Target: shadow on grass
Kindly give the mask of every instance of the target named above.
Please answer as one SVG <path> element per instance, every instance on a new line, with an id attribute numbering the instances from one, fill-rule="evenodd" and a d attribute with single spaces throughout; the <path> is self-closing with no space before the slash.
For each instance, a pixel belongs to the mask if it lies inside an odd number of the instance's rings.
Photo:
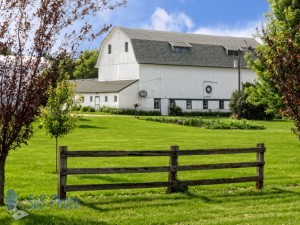
<path id="1" fill-rule="evenodd" d="M 276 195 L 276 199 L 280 199 L 288 201 L 295 198 L 295 197 L 300 199 L 300 192 L 287 190 L 282 188 L 273 187 L 271 188 L 267 188 L 260 190 L 253 189 L 251 190 L 238 190 L 230 192 L 225 192 L 214 195 L 215 202 L 219 203 L 226 202 L 226 203 L 231 202 L 235 202 L 237 198 L 241 201 L 254 201 L 252 200 L 261 201 L 272 200 Z"/>
<path id="2" fill-rule="evenodd" d="M 78 120 L 83 121 L 90 121 L 92 120 L 88 119 L 80 117 L 80 119 Z"/>
<path id="3" fill-rule="evenodd" d="M 134 194 L 115 196 L 111 199 L 102 201 L 98 201 L 99 198 L 97 197 L 90 199 L 84 198 L 80 200 L 80 205 L 90 208 L 94 210 L 98 210 L 102 212 L 108 211 L 129 209 L 133 209 L 137 208 L 141 206 L 146 207 L 163 207 L 178 206 L 182 205 L 182 201 L 187 200 L 193 200 L 197 199 L 205 203 L 220 203 L 206 196 L 202 195 L 195 194 L 187 191 L 183 193 L 171 194 L 157 194 L 146 196 L 138 196 Z"/>
<path id="4" fill-rule="evenodd" d="M 87 179 L 103 181 L 112 182 L 129 182 L 133 180 L 130 179 L 122 178 L 118 177 L 104 176 L 98 175 L 98 176 L 93 175 L 87 176 L 89 175 L 85 175 L 78 177 L 80 181 L 82 179 Z"/>
<path id="5" fill-rule="evenodd" d="M 107 129 L 107 127 L 102 127 L 87 125 L 79 125 L 79 128 L 92 129 L 90 128 L 95 129 Z"/>
<path id="6" fill-rule="evenodd" d="M 66 215 L 60 217 L 60 216 L 49 215 L 47 211 L 45 214 L 46 215 L 36 214 L 29 212 L 28 216 L 21 219 L 16 223 L 16 221 L 9 215 L 4 218 L 0 218 L 0 224 L 3 225 L 15 224 L 30 225 L 42 224 L 43 225 L 71 225 L 69 224 L 76 225 L 88 224 L 91 225 L 107 225 L 108 223 L 101 221 L 101 219 L 98 220 L 92 219 L 88 217 L 84 217 L 84 219 L 77 218 L 71 218 Z M 41 213 L 43 212 L 38 212 Z"/>
<path id="7" fill-rule="evenodd" d="M 237 190 L 232 192 L 203 190 L 191 191 L 187 191 L 183 193 L 171 194 L 165 194 L 154 192 L 152 196 L 151 193 L 146 193 L 147 196 L 140 196 L 144 193 L 130 193 L 126 194 L 122 193 L 112 195 L 111 198 L 107 198 L 101 199 L 101 196 L 95 196 L 92 198 L 80 198 L 80 204 L 86 207 L 103 212 L 116 210 L 133 209 L 141 206 L 148 207 L 180 206 L 183 202 L 194 201 L 196 200 L 205 204 L 218 204 L 234 202 L 239 201 L 251 202 L 254 200 L 258 202 L 261 201 L 272 200 L 276 195 L 276 199 L 281 199 L 287 202 L 292 201 L 296 197 L 300 196 L 300 192 L 287 190 L 279 188 L 272 188 L 264 190 Z"/>
<path id="8" fill-rule="evenodd" d="M 288 194 L 300 196 L 300 192 L 293 191 L 289 190 L 287 190 L 280 188 L 273 188 L 273 190 L 278 191 L 278 193 L 284 194 Z"/>
<path id="9" fill-rule="evenodd" d="M 213 200 L 213 199 L 203 195 L 197 194 L 193 192 L 189 191 L 187 191 L 184 193 L 188 199 L 200 199 L 202 202 L 207 203 L 222 203 L 219 201 Z"/>
<path id="10" fill-rule="evenodd" d="M 80 205 L 87 207 L 91 209 L 103 212 L 110 211 L 117 211 L 129 209 L 135 209 L 141 207 L 160 207 L 164 206 L 168 207 L 173 206 L 180 206 L 182 202 L 178 201 L 170 201 L 170 199 L 166 200 L 165 202 L 161 202 L 162 199 L 154 199 L 150 197 L 134 197 L 136 198 L 122 199 L 118 199 L 114 201 L 104 202 L 85 200 L 80 199 Z"/>

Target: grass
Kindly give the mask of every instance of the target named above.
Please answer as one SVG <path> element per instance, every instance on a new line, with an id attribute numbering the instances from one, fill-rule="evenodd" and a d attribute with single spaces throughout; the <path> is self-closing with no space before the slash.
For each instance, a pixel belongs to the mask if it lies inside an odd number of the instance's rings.
<path id="1" fill-rule="evenodd" d="M 251 183 L 190 187 L 189 191 L 185 193 L 167 195 L 164 188 L 151 189 L 80 192 L 69 193 L 69 195 L 79 198 L 81 203 L 78 209 L 65 209 L 56 206 L 51 208 L 50 196 L 56 193 L 57 178 L 55 172 L 55 141 L 45 134 L 45 130 L 37 130 L 27 146 L 15 151 L 10 152 L 6 167 L 6 190 L 13 189 L 19 194 L 19 199 L 29 204 L 27 198 L 30 194 L 38 198 L 44 193 L 46 197 L 46 207 L 42 210 L 29 210 L 29 216 L 18 221 L 14 221 L 7 213 L 6 207 L 0 207 L 0 224 L 160 224 L 280 224 L 300 224 L 300 143 L 290 131 L 292 123 L 283 121 L 258 121 L 265 126 L 266 130 L 212 130 L 151 122 L 135 119 L 131 117 L 103 117 L 84 117 L 80 122 L 80 127 L 73 133 L 60 140 L 60 145 L 67 145 L 72 150 L 168 150 L 171 145 L 179 145 L 180 149 L 243 147 L 253 147 L 258 143 L 265 143 L 266 148 L 265 187 L 262 191 L 255 190 L 255 184 Z M 168 159 L 164 157 L 134 158 L 73 159 L 68 162 L 69 166 L 90 167 L 158 165 L 168 165 Z M 152 181 L 166 180 L 168 174 L 162 173 L 156 173 L 148 175 L 69 176 L 68 183 L 96 183 Z M 179 173 L 179 179 L 191 179 L 217 177 L 228 177 L 242 175 L 254 175 L 254 169 L 245 169 L 241 170 L 226 170 Z M 233 161 L 229 156 L 218 156 L 216 157 L 188 157 L 180 160 L 179 164 L 201 163 Z M 246 156 L 238 156 L 233 160 L 250 160 Z M 254 160 L 254 156 L 249 157 Z"/>

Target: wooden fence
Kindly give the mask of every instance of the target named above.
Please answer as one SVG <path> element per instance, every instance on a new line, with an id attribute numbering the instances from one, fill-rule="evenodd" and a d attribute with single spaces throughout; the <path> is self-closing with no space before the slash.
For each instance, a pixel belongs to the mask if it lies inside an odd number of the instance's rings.
<path id="1" fill-rule="evenodd" d="M 156 150 L 158 151 L 68 151 L 67 146 L 60 146 L 58 150 L 58 195 L 60 199 L 66 199 L 66 192 L 77 191 L 100 190 L 122 189 L 145 188 L 167 187 L 167 192 L 169 193 L 186 190 L 187 186 L 204 185 L 221 184 L 245 182 L 256 182 L 256 189 L 263 189 L 264 173 L 264 154 L 266 150 L 263 144 L 257 144 L 257 147 L 253 148 L 218 149 L 206 150 L 179 150 L 179 146 L 171 146 L 170 151 Z M 146 156 L 169 157 L 169 166 L 143 167 L 108 168 L 67 168 L 67 159 L 70 157 L 148 157 Z M 168 172 L 168 181 L 162 182 L 121 183 L 109 184 L 94 184 L 72 185 L 67 185 L 67 176 L 70 175 L 97 174 L 112 174 L 135 173 L 156 173 L 159 172 Z M 243 177 L 231 178 L 206 179 L 196 180 L 186 180 L 182 181 L 177 179 L 177 171 L 207 170 L 235 168 L 246 168 L 248 167 L 256 167 L 256 175 Z M 187 165 L 180 166 L 178 163 L 178 157 L 181 156 L 207 155 L 230 154 L 242 154 L 245 153 L 256 153 L 256 162 L 245 162 L 213 164 Z"/>

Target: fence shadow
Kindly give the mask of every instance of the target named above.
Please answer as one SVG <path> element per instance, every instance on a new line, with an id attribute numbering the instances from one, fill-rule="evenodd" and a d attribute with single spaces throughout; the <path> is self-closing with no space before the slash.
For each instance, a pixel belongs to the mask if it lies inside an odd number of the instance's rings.
<path id="1" fill-rule="evenodd" d="M 130 182 L 131 180 L 129 179 L 117 177 L 110 176 L 106 175 L 107 176 L 103 175 L 81 175 L 81 176 L 77 178 L 80 179 L 86 179 L 102 181 L 113 182 L 120 182 L 118 183 L 125 182 Z"/>
<path id="2" fill-rule="evenodd" d="M 199 201 L 206 203 L 212 203 L 217 204 L 221 202 L 209 197 L 199 193 L 194 193 L 189 191 L 183 192 L 185 193 L 170 194 L 154 193 L 156 194 L 145 196 L 141 196 L 141 193 L 137 192 L 138 193 L 131 193 L 127 195 L 123 193 L 118 196 L 114 195 L 113 199 L 97 201 L 98 197 L 92 200 L 90 199 L 80 199 L 80 205 L 87 207 L 94 210 L 98 210 L 102 212 L 108 211 L 119 210 L 132 209 L 140 207 L 140 206 L 147 207 L 178 206 L 182 204 L 182 200 L 193 201 L 196 199 Z M 130 203 L 130 205 L 127 204 Z"/>
<path id="3" fill-rule="evenodd" d="M 95 199 L 86 198 L 80 199 L 80 204 L 93 210 L 98 210 L 102 212 L 118 210 L 122 210 L 133 209 L 141 206 L 146 207 L 158 207 L 167 206 L 165 207 L 173 206 L 175 207 L 181 205 L 183 201 L 193 201 L 197 200 L 205 204 L 218 204 L 236 202 L 237 197 L 241 201 L 257 202 L 258 205 L 261 200 L 263 202 L 267 200 L 274 199 L 274 195 L 278 199 L 293 199 L 298 195 L 300 200 L 300 192 L 287 190 L 279 188 L 271 188 L 264 191 L 252 190 L 237 190 L 233 192 L 225 191 L 212 191 L 210 195 L 210 191 L 206 190 L 187 191 L 183 193 L 169 194 L 157 193 L 157 192 L 152 195 L 142 196 L 143 193 L 139 192 L 126 194 L 122 193 L 113 195 L 112 198 L 107 198 L 98 201 L 100 196 L 95 196 Z"/>

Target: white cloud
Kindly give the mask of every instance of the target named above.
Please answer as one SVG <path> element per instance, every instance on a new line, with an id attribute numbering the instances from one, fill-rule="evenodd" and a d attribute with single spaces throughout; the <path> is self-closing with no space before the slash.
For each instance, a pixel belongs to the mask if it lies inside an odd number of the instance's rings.
<path id="1" fill-rule="evenodd" d="M 236 25 L 232 25 L 204 26 L 196 26 L 195 22 L 187 15 L 183 12 L 174 12 L 168 13 L 165 9 L 157 7 L 151 16 L 151 18 L 147 24 L 142 27 L 148 29 L 166 31 L 185 32 L 201 34 L 216 35 L 228 36 L 239 37 L 253 37 L 256 33 L 256 27 L 260 28 L 262 21 L 254 21 L 242 24 L 238 21 Z"/>
<path id="2" fill-rule="evenodd" d="M 260 29 L 262 21 L 258 21 L 254 22 L 250 22 L 246 24 L 242 27 L 238 26 L 239 27 L 233 27 L 235 26 L 230 27 L 225 25 L 223 25 L 212 27 L 199 27 L 195 29 L 192 33 L 202 34 L 215 35 L 229 36 L 238 37 L 253 37 L 254 34 L 256 34 L 256 28 L 258 28 Z"/>
<path id="3" fill-rule="evenodd" d="M 182 12 L 176 13 L 170 13 L 170 14 L 164 9 L 160 8 L 156 8 L 156 9 L 152 15 L 151 18 L 150 22 L 146 25 L 145 24 L 144 28 L 149 29 L 165 31 L 177 31 L 190 30 L 194 27 L 194 23 L 191 18 L 186 15 L 186 14 Z"/>

